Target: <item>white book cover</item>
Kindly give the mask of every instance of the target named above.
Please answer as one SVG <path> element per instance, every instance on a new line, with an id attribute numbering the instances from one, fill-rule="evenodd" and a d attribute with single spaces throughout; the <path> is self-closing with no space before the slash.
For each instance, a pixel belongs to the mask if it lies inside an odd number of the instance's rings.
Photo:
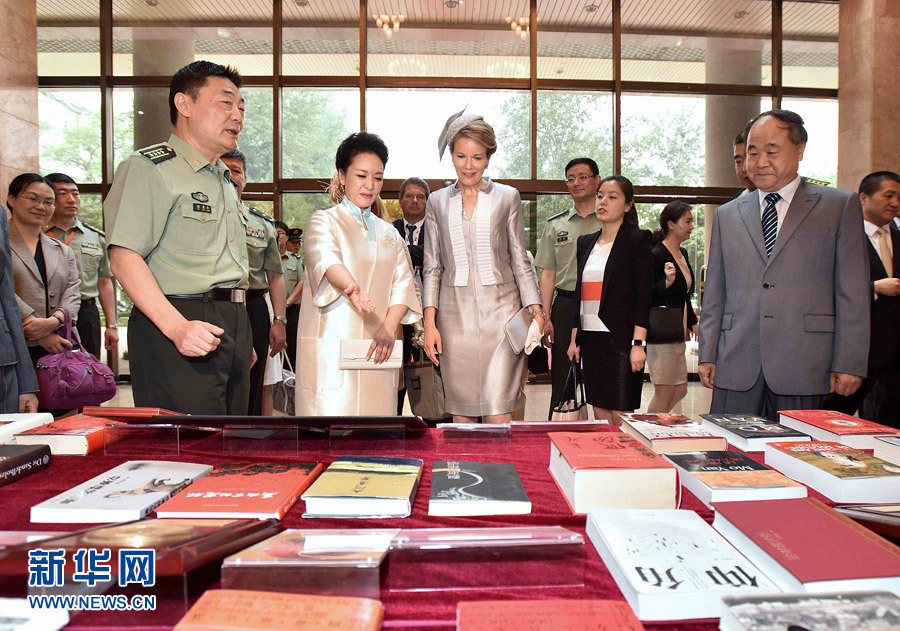
<path id="1" fill-rule="evenodd" d="M 722 596 L 779 593 L 779 588 L 764 575 L 694 511 L 683 510 L 593 509 L 588 512 L 587 534 L 628 602 L 642 621 L 656 621 L 719 618 Z"/>
<path id="2" fill-rule="evenodd" d="M 0 631 L 56 631 L 66 626 L 69 621 L 68 611 L 64 609 L 36 609 L 31 607 L 29 601 L 24 598 L 0 598 Z"/>
<path id="3" fill-rule="evenodd" d="M 47 424 L 53 422 L 53 416 L 49 413 L 23 413 L 21 414 L 0 414 L 0 444 L 16 444 L 15 434 L 31 429 L 38 426 Z"/>
<path id="4" fill-rule="evenodd" d="M 156 507 L 193 482 L 211 471 L 213 466 L 199 464 L 163 461 L 128 461 L 65 492 L 32 507 L 30 520 L 34 523 L 115 523 L 140 519 L 153 511 Z"/>

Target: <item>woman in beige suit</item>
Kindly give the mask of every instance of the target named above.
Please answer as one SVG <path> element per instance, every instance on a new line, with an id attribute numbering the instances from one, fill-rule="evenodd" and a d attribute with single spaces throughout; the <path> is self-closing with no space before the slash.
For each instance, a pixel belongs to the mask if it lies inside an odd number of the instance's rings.
<path id="1" fill-rule="evenodd" d="M 426 206 L 424 274 L 425 344 L 428 357 L 441 367 L 447 409 L 457 423 L 471 421 L 480 416 L 487 422 L 509 422 L 512 413 L 524 404 L 520 386 L 525 354 L 516 355 L 505 336 L 505 325 L 525 305 L 542 330 L 544 320 L 534 270 L 527 256 L 521 200 L 515 188 L 493 182 L 483 174 L 497 146 L 492 127 L 479 116 L 463 116 L 451 122 L 440 142 L 441 149 L 449 145 L 458 182 L 433 193 Z"/>
<path id="2" fill-rule="evenodd" d="M 297 371 L 295 409 L 298 416 L 394 415 L 396 409 L 399 368 L 378 368 L 391 354 L 400 324 L 412 324 L 420 318 L 421 308 L 403 240 L 395 228 L 382 217 L 377 201 L 389 152 L 380 138 L 372 134 L 357 133 L 344 140 L 337 151 L 337 206 L 313 213 L 305 233 L 304 245 L 306 280 L 303 286 L 298 330 Z M 340 368 L 343 344 L 349 340 L 369 340 L 366 368 L 344 369 Z"/>
<path id="3" fill-rule="evenodd" d="M 72 344 L 58 335 L 56 331 L 63 325 L 66 310 L 75 318 L 80 305 L 79 277 L 74 254 L 70 248 L 41 231 L 55 209 L 55 193 L 51 184 L 37 173 L 25 173 L 14 178 L 9 187 L 7 205 L 11 212 L 9 232 L 15 290 L 27 344 L 33 360 L 71 348 Z"/>

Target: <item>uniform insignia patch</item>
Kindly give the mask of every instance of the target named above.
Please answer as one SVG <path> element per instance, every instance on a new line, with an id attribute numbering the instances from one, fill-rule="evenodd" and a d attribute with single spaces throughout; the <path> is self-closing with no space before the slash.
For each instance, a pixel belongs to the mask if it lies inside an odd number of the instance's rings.
<path id="1" fill-rule="evenodd" d="M 193 203 L 193 211 L 198 212 L 210 214 L 212 213 L 212 209 L 210 205 L 206 204 L 198 203 Z"/>
<path id="2" fill-rule="evenodd" d="M 99 250 L 99 248 L 97 244 L 88 242 L 82 242 L 81 246 L 82 250 L 88 250 L 95 251 Z"/>
<path id="3" fill-rule="evenodd" d="M 264 230 L 258 228 L 254 228 L 250 226 L 246 226 L 246 236 L 253 238 L 265 239 L 266 234 Z"/>
<path id="4" fill-rule="evenodd" d="M 163 162 L 175 157 L 176 153 L 174 149 L 164 144 L 144 149 L 139 151 L 140 154 L 155 164 Z"/>
<path id="5" fill-rule="evenodd" d="M 196 201 L 204 203 L 209 201 L 209 197 L 205 194 L 201 192 L 195 192 L 190 195 Z"/>

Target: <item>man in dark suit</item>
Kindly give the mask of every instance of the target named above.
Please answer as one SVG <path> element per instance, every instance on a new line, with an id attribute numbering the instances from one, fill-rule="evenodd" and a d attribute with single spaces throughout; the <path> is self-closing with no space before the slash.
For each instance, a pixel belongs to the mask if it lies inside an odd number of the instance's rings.
<path id="1" fill-rule="evenodd" d="M 868 360 L 868 374 L 858 391 L 851 396 L 829 395 L 824 408 L 836 410 L 852 415 L 859 411 L 860 417 L 885 424 L 900 426 L 897 414 L 896 376 L 900 346 L 900 230 L 892 221 L 900 209 L 900 174 L 888 171 L 879 171 L 866 176 L 860 184 L 859 197 L 863 211 L 870 275 L 869 293 L 871 301 L 871 337 Z"/>
<path id="2" fill-rule="evenodd" d="M 830 392 L 848 396 L 857 391 L 866 373 L 869 343 L 869 271 L 859 198 L 853 193 L 803 182 L 798 173 L 808 137 L 801 116 L 787 110 L 772 110 L 759 115 L 751 123 L 747 137 L 747 172 L 758 189 L 757 194 L 743 195 L 717 209 L 712 229 L 705 295 L 700 322 L 699 375 L 704 386 L 713 389 L 711 413 L 752 413 L 777 421 L 779 409 L 819 409 Z"/>
<path id="3" fill-rule="evenodd" d="M 403 218 L 392 223 L 406 242 L 414 269 L 416 281 L 419 285 L 420 293 L 422 289 L 422 269 L 424 261 L 424 222 L 427 199 L 430 194 L 430 189 L 425 181 L 417 177 L 410 177 L 401 184 L 399 195 L 399 203 L 403 213 Z M 403 325 L 403 361 L 406 362 L 420 359 L 420 352 L 412 346 L 413 327 L 409 325 Z M 398 414 L 402 414 L 406 388 L 398 390 Z"/>

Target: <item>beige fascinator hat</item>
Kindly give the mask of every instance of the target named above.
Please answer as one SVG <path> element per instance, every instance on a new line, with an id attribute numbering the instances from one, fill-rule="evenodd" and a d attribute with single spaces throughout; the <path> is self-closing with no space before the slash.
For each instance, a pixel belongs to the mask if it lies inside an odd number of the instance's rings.
<path id="1" fill-rule="evenodd" d="M 463 112 L 467 109 L 465 107 L 448 118 L 442 130 L 438 140 L 439 155 L 439 159 L 441 159 L 446 149 L 451 143 L 460 130 L 469 123 L 476 120 L 483 120 L 483 116 L 474 114 L 463 116 Z"/>

